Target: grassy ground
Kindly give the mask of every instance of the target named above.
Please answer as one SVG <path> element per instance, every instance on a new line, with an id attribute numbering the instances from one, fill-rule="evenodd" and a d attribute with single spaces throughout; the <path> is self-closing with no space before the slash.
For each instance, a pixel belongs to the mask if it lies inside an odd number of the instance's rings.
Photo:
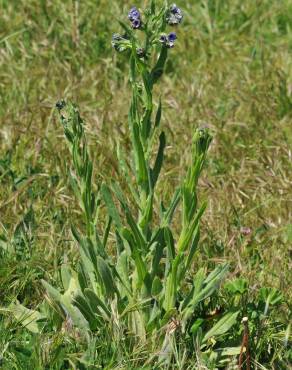
<path id="1" fill-rule="evenodd" d="M 214 132 L 215 137 L 200 190 L 208 199 L 208 208 L 204 218 L 201 245 L 197 264 L 229 260 L 233 267 L 231 275 L 247 278 L 253 291 L 267 285 L 282 290 L 286 303 L 279 308 L 279 316 L 287 320 L 291 298 L 292 193 L 292 58 L 292 3 L 288 0 L 226 0 L 178 1 L 185 11 L 185 19 L 162 85 L 165 108 L 163 122 L 167 132 L 166 168 L 160 182 L 160 191 L 167 197 L 173 187 L 178 184 L 190 157 L 190 138 L 195 127 L 207 124 Z M 113 53 L 110 42 L 112 33 L 120 29 L 117 21 L 131 5 L 128 1 L 85 0 L 79 4 L 78 14 L 72 1 L 0 0 L 0 255 L 0 299 L 2 308 L 16 299 L 28 307 L 37 307 L 44 295 L 39 279 L 58 280 L 58 267 L 64 260 L 75 261 L 78 257 L 70 232 L 70 222 L 78 220 L 79 212 L 68 184 L 69 159 L 61 128 L 54 113 L 55 102 L 62 97 L 71 98 L 77 102 L 86 121 L 90 143 L 97 170 L 95 175 L 106 179 L 117 176 L 115 150 L 118 140 L 127 151 L 129 144 L 126 122 L 129 99 L 126 63 Z M 24 341 L 27 336 L 17 325 L 3 322 L 2 327 L 6 327 L 0 356 L 16 331 Z"/>

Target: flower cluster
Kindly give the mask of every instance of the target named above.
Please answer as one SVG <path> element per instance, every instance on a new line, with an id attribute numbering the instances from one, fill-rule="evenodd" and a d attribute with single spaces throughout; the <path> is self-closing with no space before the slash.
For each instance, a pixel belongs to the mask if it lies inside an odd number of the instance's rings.
<path id="1" fill-rule="evenodd" d="M 160 37 L 159 41 L 165 46 L 169 48 L 173 48 L 174 47 L 174 43 L 177 38 L 177 36 L 175 32 L 172 32 L 167 35 L 168 34 L 162 34 Z"/>
<path id="2" fill-rule="evenodd" d="M 139 11 L 136 7 L 132 7 L 129 12 L 128 17 L 128 18 L 131 22 L 132 28 L 135 29 L 139 29 L 141 27 L 142 23 L 141 19 L 141 15 Z"/>
<path id="3" fill-rule="evenodd" d="M 183 14 L 180 8 L 178 8 L 176 4 L 172 4 L 169 8 L 164 9 L 159 15 L 154 16 L 156 27 L 157 28 L 153 30 L 154 36 L 152 40 L 156 45 L 159 41 L 165 48 L 173 48 L 177 37 L 176 32 L 164 33 L 156 35 L 158 30 L 162 30 L 160 32 L 164 30 L 167 22 L 170 25 L 177 25 L 181 22 L 183 18 Z M 142 16 L 140 12 L 137 7 L 133 6 L 129 11 L 128 18 L 131 23 L 132 29 L 135 30 L 139 29 L 147 31 L 148 18 L 152 16 L 152 12 L 145 12 L 145 25 L 142 21 Z M 116 51 L 121 52 L 128 50 L 133 49 L 132 39 L 134 36 L 129 29 L 123 37 L 119 34 L 114 34 L 112 38 L 112 45 Z M 138 58 L 143 58 L 147 59 L 149 52 L 148 48 L 149 44 L 149 39 L 148 37 L 145 48 L 139 47 L 135 47 Z"/>
<path id="4" fill-rule="evenodd" d="M 169 9 L 166 19 L 167 23 L 170 25 L 176 25 L 180 24 L 183 18 L 183 14 L 180 8 L 178 8 L 176 4 L 172 4 Z"/>

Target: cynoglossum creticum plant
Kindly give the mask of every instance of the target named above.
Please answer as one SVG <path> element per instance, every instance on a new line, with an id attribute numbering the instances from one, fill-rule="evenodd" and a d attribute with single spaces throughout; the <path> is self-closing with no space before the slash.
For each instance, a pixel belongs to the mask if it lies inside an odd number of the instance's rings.
<path id="1" fill-rule="evenodd" d="M 161 99 L 155 113 L 154 108 L 153 88 L 163 73 L 169 50 L 174 46 L 176 34 L 167 28 L 180 24 L 183 12 L 174 4 L 169 7 L 167 1 L 158 11 L 154 0 L 143 14 L 136 8 L 131 9 L 128 15 L 130 26 L 120 21 L 125 35 L 114 34 L 112 41 L 113 46 L 117 51 L 129 53 L 132 95 L 128 118 L 132 147 L 133 158 L 132 165 L 128 166 L 121 150 L 117 151 L 121 172 L 127 177 L 135 203 L 134 208 L 117 183 L 102 184 L 94 189 L 92 179 L 93 166 L 88 151 L 83 122 L 76 107 L 71 103 L 59 102 L 57 106 L 73 162 L 73 170 L 69 180 L 83 212 L 85 228 L 73 226 L 72 232 L 80 248 L 80 262 L 77 270 L 62 267 L 63 294 L 44 281 L 49 299 L 63 317 L 73 323 L 86 338 L 90 339 L 90 333 L 98 333 L 104 329 L 111 332 L 114 341 L 131 338 L 131 345 L 149 342 L 158 351 L 160 360 L 170 362 L 178 332 L 186 338 L 196 338 L 196 344 L 202 350 L 209 350 L 216 341 L 210 339 L 226 333 L 236 320 L 237 312 L 227 313 L 213 328 L 202 331 L 204 320 L 196 320 L 203 315 L 204 304 L 217 290 L 228 269 L 228 265 L 220 265 L 208 275 L 201 269 L 193 276 L 192 271 L 194 258 L 200 236 L 200 221 L 206 207 L 206 203 L 199 204 L 197 196 L 198 180 L 203 169 L 211 138 L 208 129 L 199 129 L 194 133 L 191 151 L 191 163 L 181 186 L 175 191 L 170 205 L 166 208 L 162 202 L 159 210 L 155 210 L 154 198 L 156 186 L 163 163 L 166 141 L 164 131 L 159 132 L 162 113 Z M 181 203 L 181 231 L 176 241 L 172 231 L 172 218 Z M 102 202 L 106 205 L 108 220 L 104 231 L 98 229 L 98 211 Z M 116 237 L 114 253 L 109 253 L 108 239 L 111 229 Z M 159 136 L 158 150 L 154 156 L 154 145 L 158 132 Z M 154 211 L 159 217 L 153 220 Z"/>

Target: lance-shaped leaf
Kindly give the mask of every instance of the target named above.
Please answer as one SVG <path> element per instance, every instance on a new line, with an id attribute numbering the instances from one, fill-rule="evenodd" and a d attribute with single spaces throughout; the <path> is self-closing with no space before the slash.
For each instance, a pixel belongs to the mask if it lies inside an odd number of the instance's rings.
<path id="1" fill-rule="evenodd" d="M 65 314 L 69 316 L 72 320 L 73 324 L 77 327 L 82 331 L 88 331 L 89 329 L 89 324 L 77 307 L 74 306 L 72 301 L 72 297 L 69 295 L 63 295 L 56 289 L 49 284 L 45 281 L 42 280 L 42 283 L 46 290 L 48 295 L 52 301 L 62 307 L 62 308 L 65 312 Z"/>
<path id="2" fill-rule="evenodd" d="M 104 295 L 108 297 L 113 297 L 115 293 L 119 294 L 114 280 L 110 269 L 106 261 L 102 258 L 98 256 L 97 259 L 97 271 L 100 277 L 104 287 Z"/>
<path id="3" fill-rule="evenodd" d="M 37 334 L 41 332 L 44 325 L 45 316 L 43 315 L 39 312 L 34 310 L 28 309 L 22 305 L 20 304 L 11 304 L 8 308 L 3 310 L 12 313 L 16 320 L 23 326 L 33 333 Z"/>
<path id="4" fill-rule="evenodd" d="M 155 118 L 155 128 L 156 128 L 160 125 L 162 114 L 162 108 L 161 97 L 159 100 L 159 103 L 157 111 Z"/>
<path id="5" fill-rule="evenodd" d="M 85 289 L 84 292 L 85 295 L 88 300 L 89 303 L 93 312 L 97 313 L 102 315 L 104 319 L 109 320 L 111 319 L 111 313 L 107 306 L 102 299 L 99 298 L 93 291 L 89 289 Z"/>
<path id="6" fill-rule="evenodd" d="M 118 229 L 120 229 L 122 225 L 120 217 L 117 209 L 115 205 L 112 197 L 111 192 L 108 186 L 104 184 L 103 184 L 101 188 L 101 192 L 102 196 L 107 208 L 109 214 L 113 220 Z"/>
<path id="7" fill-rule="evenodd" d="M 135 157 L 136 157 L 137 173 L 138 177 L 137 178 L 138 183 L 143 189 L 147 191 L 149 182 L 148 179 L 148 172 L 143 147 L 140 138 L 140 132 L 138 124 L 135 122 L 133 122 L 133 138 Z"/>
<path id="8" fill-rule="evenodd" d="M 92 309 L 89 303 L 85 297 L 81 294 L 77 293 L 79 294 L 76 294 L 72 301 L 75 306 L 77 307 L 89 324 L 90 328 L 92 331 L 96 330 L 101 323 L 101 319 L 100 318 Z"/>
<path id="9" fill-rule="evenodd" d="M 147 282 L 146 275 L 147 277 L 147 267 L 143 259 L 142 258 L 140 250 L 138 249 L 134 239 L 130 231 L 126 229 L 122 229 L 122 235 L 129 245 L 131 250 L 131 256 L 133 259 L 135 263 L 136 269 L 138 274 L 138 278 L 137 287 L 141 287 L 143 283 Z M 148 284 L 148 292 L 151 288 Z"/>
<path id="10" fill-rule="evenodd" d="M 160 135 L 159 140 L 159 147 L 157 155 L 153 169 L 151 172 L 152 188 L 154 188 L 158 179 L 162 167 L 164 155 L 164 151 L 166 144 L 165 134 L 163 131 Z"/>
<path id="11" fill-rule="evenodd" d="M 160 54 L 156 64 L 152 70 L 151 72 L 151 76 L 152 84 L 155 84 L 159 79 L 162 76 L 166 61 L 167 60 L 168 50 L 164 45 L 163 47 L 162 45 Z"/>
<path id="12" fill-rule="evenodd" d="M 190 294 L 185 300 L 182 305 L 183 320 L 184 322 L 193 314 L 194 310 L 198 303 L 204 300 L 209 297 L 218 289 L 220 284 L 225 276 L 226 276 L 228 272 L 229 266 L 228 264 L 224 264 L 218 266 L 211 272 L 205 280 L 204 277 L 204 273 L 202 269 L 199 270 L 195 277 L 193 285 L 194 286 Z"/>
<path id="13" fill-rule="evenodd" d="M 152 219 L 153 213 L 153 201 L 154 195 L 152 191 L 151 192 L 147 198 L 145 207 L 143 211 L 141 219 L 139 223 L 139 226 L 141 230 L 143 230 L 148 227 Z"/>
<path id="14" fill-rule="evenodd" d="M 183 229 L 178 242 L 178 249 L 179 253 L 181 253 L 185 251 L 194 236 L 194 233 L 199 224 L 201 218 L 205 210 L 207 205 L 206 203 L 207 202 L 203 203 L 201 207 L 197 213 L 195 217 L 190 224 L 187 229 Z"/>
<path id="15" fill-rule="evenodd" d="M 113 183 L 113 187 L 115 194 L 120 202 L 123 209 L 125 213 L 127 220 L 128 223 L 130 227 L 134 237 L 137 245 L 140 250 L 140 253 L 144 253 L 146 250 L 146 242 L 141 232 L 140 231 L 134 218 L 132 215 L 131 211 L 127 204 L 126 200 L 119 186 L 115 183 L 114 185 Z"/>
<path id="16" fill-rule="evenodd" d="M 174 194 L 169 207 L 166 211 L 163 217 L 162 224 L 162 226 L 168 226 L 171 222 L 175 211 L 180 201 L 181 197 L 181 190 L 179 189 L 177 189 Z"/>
<path id="17" fill-rule="evenodd" d="M 237 321 L 237 317 L 239 313 L 239 311 L 235 311 L 237 312 L 230 312 L 225 315 L 207 332 L 203 338 L 203 342 L 206 342 L 209 338 L 214 337 L 225 334 Z"/>
<path id="18" fill-rule="evenodd" d="M 152 90 L 151 77 L 149 73 L 147 72 L 145 68 L 143 68 L 142 76 L 146 94 L 146 105 L 144 114 L 142 120 L 141 135 L 145 143 L 146 141 L 149 137 L 151 130 L 151 117 L 153 108 L 152 95 Z"/>

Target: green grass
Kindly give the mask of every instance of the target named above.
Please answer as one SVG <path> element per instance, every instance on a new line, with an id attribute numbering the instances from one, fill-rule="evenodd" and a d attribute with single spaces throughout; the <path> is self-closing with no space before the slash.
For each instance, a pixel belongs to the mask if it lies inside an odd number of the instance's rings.
<path id="1" fill-rule="evenodd" d="M 292 61 L 292 3 L 288 0 L 246 0 L 206 1 L 176 1 L 185 11 L 185 18 L 162 84 L 157 87 L 157 94 L 163 94 L 164 115 L 162 124 L 167 133 L 166 163 L 159 185 L 159 192 L 167 200 L 185 172 L 191 156 L 191 133 L 196 127 L 208 125 L 215 134 L 208 157 L 208 165 L 199 186 L 202 196 L 208 198 L 208 207 L 203 219 L 200 248 L 194 269 L 201 264 L 210 268 L 221 260 L 232 264 L 230 279 L 237 277 L 246 279 L 250 287 L 250 300 L 257 299 L 259 289 L 266 286 L 276 288 L 283 293 L 283 302 L 277 309 L 277 319 L 285 330 L 288 324 L 291 306 L 292 182 Z M 120 29 L 117 20 L 123 17 L 132 3 L 128 1 L 80 1 L 78 18 L 75 17 L 74 1 L 0 0 L 0 276 L 0 304 L 2 308 L 17 300 L 28 308 L 35 308 L 42 304 L 44 292 L 39 280 L 45 279 L 60 285 L 60 267 L 62 263 L 77 264 L 78 252 L 70 232 L 70 224 L 81 222 L 81 214 L 68 184 L 69 156 L 63 137 L 63 131 L 54 111 L 56 100 L 65 97 L 76 101 L 86 122 L 87 134 L 95 167 L 95 179 L 116 179 L 125 183 L 118 173 L 115 149 L 118 142 L 127 153 L 130 147 L 126 120 L 130 97 L 126 57 L 118 57 L 111 48 L 111 35 Z M 56 333 L 53 328 L 42 336 L 34 336 L 4 314 L 0 318 L 0 357 L 4 357 L 4 369 L 26 369 L 33 363 L 36 369 L 72 368 L 82 351 L 82 345 L 65 333 Z M 125 368 L 129 359 L 133 360 L 132 368 L 139 368 L 139 356 L 148 358 L 147 348 L 132 354 L 121 350 L 121 344 L 113 343 L 112 348 L 101 348 L 100 366 L 105 363 L 111 368 Z M 265 362 L 267 368 L 277 369 L 280 365 Z M 122 353 L 120 365 L 116 363 L 117 352 Z M 244 235 L 244 226 L 251 229 L 250 235 Z M 290 366 L 286 357 L 280 366 Z M 223 295 L 220 299 L 225 306 L 227 298 Z M 183 353 L 177 355 L 182 363 Z M 147 2 L 138 1 L 138 7 Z M 266 335 L 272 340 L 272 331 Z"/>

